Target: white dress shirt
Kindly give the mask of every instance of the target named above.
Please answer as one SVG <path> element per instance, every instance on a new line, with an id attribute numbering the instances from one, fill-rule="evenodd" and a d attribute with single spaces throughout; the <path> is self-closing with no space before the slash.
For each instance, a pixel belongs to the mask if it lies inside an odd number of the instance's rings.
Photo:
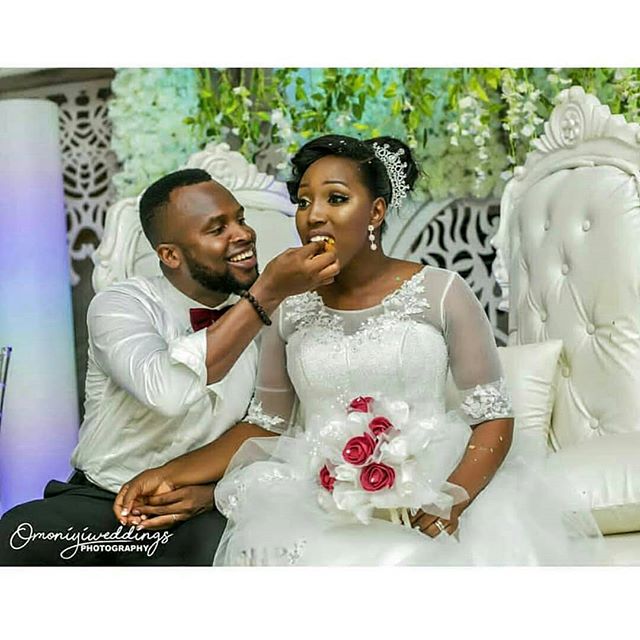
<path id="1" fill-rule="evenodd" d="M 98 486 L 113 492 L 141 471 L 161 465 L 176 457 L 213 441 L 245 416 L 253 392 L 256 373 L 258 348 L 255 340 L 251 342 L 223 380 L 207 386 L 206 353 L 206 330 L 193 332 L 190 323 L 189 308 L 205 307 L 181 293 L 164 276 L 132 278 L 113 285 L 96 295 L 90 304 L 87 315 L 89 343 L 85 398 L 85 416 L 71 463 Z M 220 307 L 236 302 L 239 297 L 231 295 Z"/>

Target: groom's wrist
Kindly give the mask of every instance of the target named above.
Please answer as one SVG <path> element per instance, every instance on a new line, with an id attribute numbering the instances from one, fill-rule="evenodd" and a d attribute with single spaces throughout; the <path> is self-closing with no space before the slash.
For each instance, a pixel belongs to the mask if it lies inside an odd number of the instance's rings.
<path id="1" fill-rule="evenodd" d="M 185 483 L 180 481 L 180 469 L 179 460 L 172 460 L 157 468 L 157 472 L 166 482 L 170 484 L 176 489 L 177 489 L 185 485 Z"/>
<path id="2" fill-rule="evenodd" d="M 277 293 L 261 275 L 248 291 L 254 297 L 270 317 L 284 298 Z"/>

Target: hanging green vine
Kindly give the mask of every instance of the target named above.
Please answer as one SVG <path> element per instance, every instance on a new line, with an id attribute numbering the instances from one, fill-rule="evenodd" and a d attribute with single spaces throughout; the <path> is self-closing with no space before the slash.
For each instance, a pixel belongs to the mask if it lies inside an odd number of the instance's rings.
<path id="1" fill-rule="evenodd" d="M 428 198 L 499 195 L 514 167 L 523 163 L 533 139 L 541 134 L 542 123 L 549 115 L 558 92 L 574 84 L 595 95 L 615 113 L 623 113 L 629 121 L 640 121 L 640 69 L 596 68 L 554 69 L 498 68 L 459 68 L 443 69 L 421 68 L 331 68 L 317 69 L 283 68 L 275 69 L 198 69 L 180 76 L 187 83 L 194 83 L 198 106 L 182 113 L 183 121 L 191 130 L 190 138 L 203 146 L 208 142 L 227 142 L 264 171 L 285 175 L 287 158 L 310 138 L 330 132 L 366 138 L 389 134 L 404 139 L 412 148 L 427 177 L 418 186 Z M 115 101 L 126 105 L 129 118 L 136 104 L 145 115 L 152 111 L 138 93 L 132 101 L 123 96 L 123 88 L 136 83 L 120 82 Z M 119 159 L 140 171 L 147 159 L 138 156 Z M 133 131 L 117 119 L 123 109 L 113 109 L 115 130 Z M 135 155 L 135 145 L 119 145 L 131 155 Z M 140 184 L 133 177 L 121 183 Z M 155 171 L 144 171 L 146 179 Z"/>

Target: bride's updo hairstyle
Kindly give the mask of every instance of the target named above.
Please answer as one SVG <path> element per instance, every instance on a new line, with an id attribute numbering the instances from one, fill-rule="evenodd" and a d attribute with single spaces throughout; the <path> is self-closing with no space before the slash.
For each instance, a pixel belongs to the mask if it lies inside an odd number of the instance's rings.
<path id="1" fill-rule="evenodd" d="M 337 156 L 347 158 L 356 162 L 360 165 L 363 182 L 374 198 L 383 197 L 388 208 L 392 197 L 392 188 L 387 171 L 383 163 L 375 154 L 373 144 L 388 145 L 389 151 L 394 152 L 403 149 L 402 161 L 407 163 L 405 170 L 405 182 L 411 191 L 420 173 L 408 146 L 396 138 L 383 136 L 363 141 L 349 136 L 332 134 L 322 136 L 310 141 L 301 147 L 291 160 L 292 166 L 292 178 L 286 183 L 292 203 L 297 204 L 297 195 L 301 178 L 309 167 L 318 160 L 326 156 Z"/>

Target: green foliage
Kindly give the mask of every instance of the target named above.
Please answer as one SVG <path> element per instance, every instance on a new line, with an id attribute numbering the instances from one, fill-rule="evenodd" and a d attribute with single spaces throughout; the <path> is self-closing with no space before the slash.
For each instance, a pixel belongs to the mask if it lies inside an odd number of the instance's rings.
<path id="1" fill-rule="evenodd" d="M 287 158 L 309 139 L 330 132 L 365 138 L 390 135 L 406 140 L 427 176 L 418 186 L 429 198 L 499 195 L 514 166 L 522 164 L 534 138 L 538 136 L 559 92 L 572 85 L 580 85 L 610 107 L 613 113 L 623 113 L 629 121 L 640 121 L 640 70 L 601 68 L 549 69 L 504 68 L 402 68 L 334 68 L 314 69 L 281 68 L 277 69 L 197 69 L 199 110 L 184 120 L 202 143 L 212 141 L 228 143 L 265 171 L 276 174 L 285 169 Z"/>

